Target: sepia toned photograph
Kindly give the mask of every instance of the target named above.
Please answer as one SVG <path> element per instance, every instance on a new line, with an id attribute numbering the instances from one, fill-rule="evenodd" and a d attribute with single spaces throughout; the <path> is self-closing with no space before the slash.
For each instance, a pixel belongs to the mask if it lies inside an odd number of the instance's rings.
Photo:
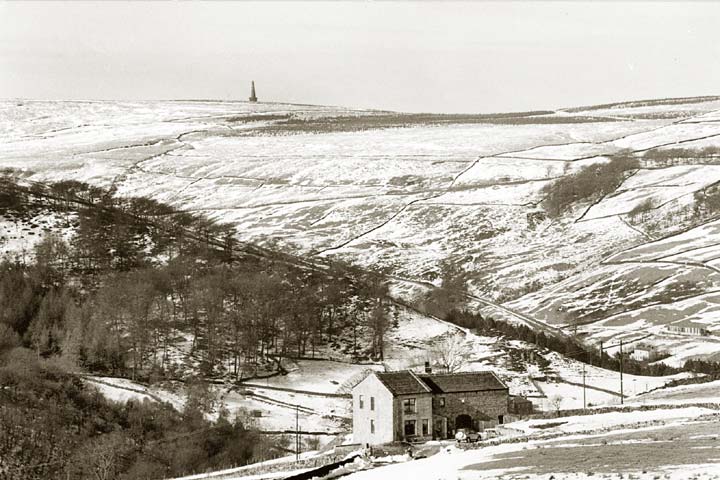
<path id="1" fill-rule="evenodd" d="M 681 480 L 720 479 L 720 3 L 709 1 L 25 1 L 0 1 L 0 480 Z"/>

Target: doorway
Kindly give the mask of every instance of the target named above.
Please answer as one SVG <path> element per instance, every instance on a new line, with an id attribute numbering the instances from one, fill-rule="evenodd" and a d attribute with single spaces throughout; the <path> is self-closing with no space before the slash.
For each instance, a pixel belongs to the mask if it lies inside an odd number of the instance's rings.
<path id="1" fill-rule="evenodd" d="M 465 414 L 461 414 L 456 417 L 455 422 L 455 430 L 463 428 L 472 429 L 472 416 Z"/>

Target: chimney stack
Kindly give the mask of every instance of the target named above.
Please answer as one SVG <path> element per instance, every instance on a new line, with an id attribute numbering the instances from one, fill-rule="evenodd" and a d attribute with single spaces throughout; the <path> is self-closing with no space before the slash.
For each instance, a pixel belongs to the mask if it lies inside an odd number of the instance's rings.
<path id="1" fill-rule="evenodd" d="M 425 364 L 425 373 L 428 374 L 432 373 L 432 369 L 429 361 L 426 361 Z"/>

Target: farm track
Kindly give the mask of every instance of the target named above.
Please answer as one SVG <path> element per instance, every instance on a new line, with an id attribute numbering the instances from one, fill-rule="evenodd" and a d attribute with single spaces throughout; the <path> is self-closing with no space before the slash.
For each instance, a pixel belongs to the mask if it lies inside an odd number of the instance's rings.
<path id="1" fill-rule="evenodd" d="M 525 314 L 512 309 L 501 304 L 466 292 L 456 291 L 469 300 L 475 301 L 484 305 L 501 311 L 506 314 L 511 316 L 530 326 L 555 336 L 566 337 L 568 336 L 562 329 L 533 318 Z M 427 288 L 439 288 L 430 282 L 403 277 L 395 275 L 386 275 L 389 279 L 402 282 L 409 283 Z M 457 328 L 462 328 L 436 317 L 430 317 Z M 425 316 L 430 316 L 424 313 Z"/>
<path id="2" fill-rule="evenodd" d="M 266 385 L 263 385 L 258 383 L 246 382 L 242 382 L 237 386 L 258 389 L 262 389 L 278 391 L 290 393 L 294 393 L 311 396 L 315 396 L 325 398 L 351 398 L 352 395 L 340 393 L 329 393 L 282 387 Z"/>
<path id="3" fill-rule="evenodd" d="M 646 232 L 643 231 L 629 223 L 622 215 L 618 215 L 618 218 L 629 228 L 633 230 L 645 238 L 649 241 L 654 241 L 655 239 Z"/>
<path id="4" fill-rule="evenodd" d="M 600 387 L 595 386 L 588 382 L 584 383 L 586 384 L 567 380 L 558 376 L 555 380 L 562 383 L 578 387 L 583 387 L 589 390 L 592 390 L 608 394 L 613 396 L 625 398 L 629 398 L 629 395 L 622 395 L 618 392 Z"/>
<path id="5" fill-rule="evenodd" d="M 275 399 L 271 397 L 253 392 L 249 392 L 244 394 L 244 395 L 270 406 L 279 407 L 292 410 L 296 410 L 299 412 L 309 415 L 315 415 L 319 414 L 315 410 L 305 407 Z"/>
<path id="6" fill-rule="evenodd" d="M 699 247 L 695 247 L 683 250 L 678 251 L 666 256 L 658 257 L 656 259 L 661 259 L 670 258 L 676 256 L 680 256 L 685 254 L 691 252 L 704 249 L 711 247 L 715 247 L 720 246 L 720 243 L 713 243 L 715 244 L 704 245 Z M 720 254 L 719 256 L 707 260 L 712 261 L 720 258 Z"/>
<path id="7" fill-rule="evenodd" d="M 161 398 L 148 390 L 126 386 L 114 384 L 110 382 L 98 379 L 90 375 L 84 374 L 78 374 L 78 376 L 84 379 L 89 382 L 104 385 L 113 388 L 127 391 L 133 393 L 144 395 L 150 398 L 159 403 L 166 402 Z"/>

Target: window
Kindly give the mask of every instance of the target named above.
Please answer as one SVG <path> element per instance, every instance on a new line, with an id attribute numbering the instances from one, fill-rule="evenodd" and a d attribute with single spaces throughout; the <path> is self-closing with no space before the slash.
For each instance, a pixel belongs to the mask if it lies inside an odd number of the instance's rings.
<path id="1" fill-rule="evenodd" d="M 370 400 L 370 410 L 375 410 L 375 404 L 374 397 L 371 397 Z"/>
<path id="2" fill-rule="evenodd" d="M 364 408 L 364 397 L 363 395 L 359 395 L 359 408 L 362 409 Z"/>
<path id="3" fill-rule="evenodd" d="M 424 436 L 428 436 L 429 434 L 429 419 L 422 419 L 422 435 Z"/>
<path id="4" fill-rule="evenodd" d="M 404 433 L 406 437 L 411 436 L 415 436 L 416 434 L 416 420 L 406 420 L 404 423 Z"/>
<path id="5" fill-rule="evenodd" d="M 445 407 L 445 399 L 444 397 L 441 397 L 438 399 L 439 407 Z"/>
<path id="6" fill-rule="evenodd" d="M 403 400 L 403 409 L 405 414 L 412 414 L 416 413 L 416 399 L 414 398 L 409 398 L 411 399 L 407 399 Z"/>
<path id="7" fill-rule="evenodd" d="M 373 434 L 375 433 L 375 425 L 374 420 L 371 419 L 370 422 L 370 433 Z"/>

